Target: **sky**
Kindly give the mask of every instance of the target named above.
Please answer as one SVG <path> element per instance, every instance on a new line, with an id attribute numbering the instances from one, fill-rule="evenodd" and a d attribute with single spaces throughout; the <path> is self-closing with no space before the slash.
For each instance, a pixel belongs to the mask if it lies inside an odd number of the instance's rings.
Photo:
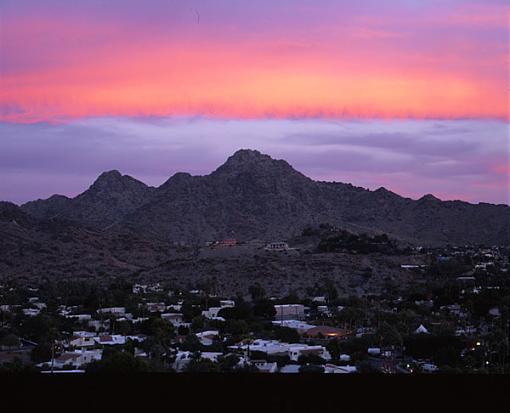
<path id="1" fill-rule="evenodd" d="M 510 144 L 508 132 L 509 110 L 509 7 L 506 0 L 359 0 L 355 2 L 335 0 L 186 0 L 89 0 L 81 3 L 64 0 L 0 0 L 0 199 L 20 203 L 58 193 L 74 196 L 86 189 L 103 170 L 117 169 L 156 187 L 178 170 L 198 174 L 210 173 L 238 148 L 253 148 L 290 162 L 295 168 L 315 179 L 347 182 L 372 189 L 382 186 L 414 199 L 430 192 L 442 199 L 459 199 L 471 202 L 509 203 Z"/>

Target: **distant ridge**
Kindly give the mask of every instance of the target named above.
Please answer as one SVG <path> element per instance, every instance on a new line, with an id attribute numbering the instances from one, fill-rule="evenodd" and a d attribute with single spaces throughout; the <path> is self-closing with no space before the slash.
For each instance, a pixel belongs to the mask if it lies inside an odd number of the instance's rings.
<path id="1" fill-rule="evenodd" d="M 57 194 L 45 200 L 32 201 L 20 206 L 24 212 L 39 219 L 59 218 L 96 230 L 118 231 L 128 229 L 134 233 L 159 240 L 199 242 L 233 236 L 241 240 L 258 239 L 285 239 L 300 233 L 306 226 L 329 223 L 341 228 L 359 228 L 360 232 L 383 232 L 397 239 L 422 245 L 465 244 L 469 243 L 510 244 L 510 207 L 505 205 L 480 204 L 476 205 L 460 201 L 442 201 L 430 194 L 416 200 L 402 197 L 384 188 L 371 191 L 343 183 L 314 181 L 296 170 L 284 160 L 276 160 L 255 150 L 241 149 L 228 158 L 226 162 L 209 175 L 193 176 L 187 173 L 176 173 L 158 188 L 150 187 L 131 177 L 114 170 L 101 174 L 88 190 L 72 199 Z"/>

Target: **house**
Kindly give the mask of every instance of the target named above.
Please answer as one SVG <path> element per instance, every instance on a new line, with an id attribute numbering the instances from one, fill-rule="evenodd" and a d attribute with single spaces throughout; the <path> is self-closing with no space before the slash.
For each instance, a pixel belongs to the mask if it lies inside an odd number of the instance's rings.
<path id="1" fill-rule="evenodd" d="M 62 354 L 53 360 L 53 364 L 54 368 L 74 367 L 77 368 L 81 367 L 91 362 L 101 360 L 102 354 L 102 349 L 96 349 L 94 350 L 77 350 L 70 352 L 66 352 Z M 52 365 L 52 360 L 46 362 L 37 364 L 37 366 L 41 367 L 45 365 Z"/>
<path id="2" fill-rule="evenodd" d="M 264 373 L 275 373 L 277 370 L 277 363 L 275 362 L 270 363 L 264 360 L 253 360 L 252 363 L 258 370 L 259 372 Z"/>
<path id="3" fill-rule="evenodd" d="M 157 312 L 161 312 L 165 311 L 167 307 L 165 303 L 162 302 L 158 303 L 154 303 L 150 302 L 152 303 L 147 303 L 146 306 L 147 310 L 152 313 Z"/>
<path id="4" fill-rule="evenodd" d="M 274 320 L 276 321 L 272 321 L 272 324 L 294 329 L 300 334 L 302 334 L 311 329 L 315 327 L 316 326 L 297 320 L 284 320 L 282 321 L 278 320 Z"/>
<path id="5" fill-rule="evenodd" d="M 221 352 L 201 352 L 200 354 L 200 358 L 209 360 L 215 363 L 217 363 L 219 358 L 220 357 L 224 354 Z"/>
<path id="6" fill-rule="evenodd" d="M 149 317 L 138 317 L 133 319 L 130 321 L 134 324 L 146 321 L 147 320 L 149 320 Z"/>
<path id="7" fill-rule="evenodd" d="M 196 333 L 196 335 L 202 344 L 208 346 L 213 344 L 215 338 L 217 338 L 219 334 L 219 331 L 215 330 L 211 330 L 207 331 Z"/>
<path id="8" fill-rule="evenodd" d="M 235 350 L 242 350 L 248 356 L 250 352 L 254 352 L 256 351 L 265 353 L 269 355 L 288 355 L 288 348 L 289 344 L 283 343 L 276 340 L 268 340 L 258 339 L 248 344 L 236 345 L 231 346 L 228 348 Z"/>
<path id="9" fill-rule="evenodd" d="M 276 305 L 274 306 L 276 313 L 275 320 L 300 320 L 304 319 L 305 315 L 304 309 L 304 305 L 300 304 L 282 304 L 280 305 Z"/>
<path id="10" fill-rule="evenodd" d="M 289 364 L 280 368 L 278 372 L 280 373 L 289 374 L 289 373 L 292 374 L 299 373 L 299 370 L 301 366 L 298 364 Z"/>
<path id="11" fill-rule="evenodd" d="M 37 309 L 42 310 L 48 307 L 47 306 L 45 303 L 41 302 L 35 302 L 31 304 L 37 308 Z"/>
<path id="12" fill-rule="evenodd" d="M 238 243 L 236 239 L 224 239 L 226 240 L 219 241 L 212 245 L 215 247 L 232 247 L 237 245 Z"/>
<path id="13" fill-rule="evenodd" d="M 207 310 L 203 310 L 201 314 L 206 318 L 211 319 L 213 319 L 218 318 L 218 314 L 222 307 L 211 307 Z"/>
<path id="14" fill-rule="evenodd" d="M 32 317 L 39 315 L 40 311 L 39 309 L 25 308 L 27 309 L 22 309 L 23 314 L 27 316 Z"/>
<path id="15" fill-rule="evenodd" d="M 148 354 L 143 350 L 137 347 L 135 347 L 134 350 L 134 355 L 135 357 L 146 358 L 148 357 Z"/>
<path id="16" fill-rule="evenodd" d="M 183 315 L 180 313 L 161 313 L 161 318 L 168 321 L 174 325 L 176 327 L 180 326 L 183 322 Z"/>
<path id="17" fill-rule="evenodd" d="M 220 306 L 221 308 L 230 307 L 235 307 L 235 301 L 233 300 L 221 300 L 220 302 Z"/>
<path id="18" fill-rule="evenodd" d="M 381 353 L 381 349 L 379 348 L 368 348 L 367 352 L 369 353 L 367 354 L 374 355 L 380 355 Z"/>
<path id="19" fill-rule="evenodd" d="M 122 345 L 126 343 L 126 337 L 125 337 L 121 335 L 101 335 L 98 337 L 94 338 L 97 344 L 102 345 Z"/>
<path id="20" fill-rule="evenodd" d="M 488 313 L 492 316 L 498 318 L 496 317 L 501 317 L 501 312 L 499 308 L 498 307 L 494 307 L 490 309 Z"/>
<path id="21" fill-rule="evenodd" d="M 126 312 L 126 311 L 125 307 L 112 307 L 108 308 L 102 308 L 97 310 L 97 313 L 102 314 L 120 315 L 124 315 Z"/>
<path id="22" fill-rule="evenodd" d="M 94 336 L 90 337 L 82 336 L 75 336 L 69 341 L 69 345 L 73 347 L 85 348 L 86 347 L 93 347 L 97 345 L 96 337 Z"/>
<path id="23" fill-rule="evenodd" d="M 181 372 L 191 360 L 192 358 L 192 352 L 188 351 L 178 351 L 174 362 L 172 366 L 177 372 Z"/>
<path id="24" fill-rule="evenodd" d="M 268 251 L 285 251 L 289 249 L 289 247 L 287 243 L 283 242 L 272 242 L 268 244 L 267 244 L 265 248 L 264 249 Z"/>
<path id="25" fill-rule="evenodd" d="M 421 325 L 416 329 L 414 333 L 417 334 L 429 334 L 429 332 L 423 324 L 419 324 Z"/>
<path id="26" fill-rule="evenodd" d="M 325 360 L 330 360 L 331 356 L 324 346 L 310 346 L 305 344 L 303 345 L 289 345 L 288 350 L 288 354 L 291 360 L 298 361 L 299 357 L 301 356 L 314 355 L 322 358 Z"/>
<path id="27" fill-rule="evenodd" d="M 99 331 L 102 327 L 104 329 L 108 329 L 110 324 L 110 320 L 103 320 L 105 321 L 97 320 L 89 320 L 87 324 L 91 329 L 92 327 L 95 331 Z"/>
<path id="28" fill-rule="evenodd" d="M 70 315 L 66 315 L 65 317 L 67 318 L 74 319 L 80 321 L 87 321 L 92 319 L 92 316 L 89 314 L 74 314 Z"/>
<path id="29" fill-rule="evenodd" d="M 332 315 L 331 312 L 328 307 L 324 305 L 323 307 L 322 305 L 317 307 L 317 311 L 323 315 L 328 316 L 328 317 Z"/>
<path id="30" fill-rule="evenodd" d="M 344 366 L 339 366 L 331 364 L 330 365 L 329 363 L 324 365 L 324 373 L 331 374 L 329 373 L 339 374 L 343 374 L 356 373 L 357 371 L 357 367 L 348 365 Z"/>
<path id="31" fill-rule="evenodd" d="M 421 369 L 425 372 L 432 373 L 438 371 L 439 369 L 435 364 L 429 363 L 424 363 L 422 364 L 421 365 Z"/>

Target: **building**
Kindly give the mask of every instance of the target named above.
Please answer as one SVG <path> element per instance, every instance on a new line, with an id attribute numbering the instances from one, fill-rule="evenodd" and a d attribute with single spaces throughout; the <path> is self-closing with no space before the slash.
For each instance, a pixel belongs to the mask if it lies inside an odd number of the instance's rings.
<path id="1" fill-rule="evenodd" d="M 302 334 L 311 329 L 315 327 L 316 326 L 297 320 L 276 320 L 271 322 L 276 325 L 278 325 L 284 327 L 295 329 L 299 334 Z"/>
<path id="2" fill-rule="evenodd" d="M 159 302 L 161 303 L 147 303 L 146 306 L 147 310 L 152 313 L 156 312 L 160 312 L 160 313 L 166 310 L 167 308 L 166 304 L 163 302 Z"/>
<path id="3" fill-rule="evenodd" d="M 208 331 L 207 331 L 196 333 L 197 338 L 198 338 L 203 345 L 208 346 L 213 344 L 214 340 L 218 337 L 219 333 L 219 331 L 215 330 L 210 330 Z"/>
<path id="4" fill-rule="evenodd" d="M 309 346 L 305 344 L 300 345 L 290 345 L 288 349 L 288 354 L 291 360 L 298 361 L 300 356 L 307 356 L 312 355 L 320 357 L 325 360 L 330 360 L 331 356 L 324 346 Z"/>
<path id="5" fill-rule="evenodd" d="M 257 369 L 259 372 L 264 373 L 275 373 L 277 370 L 277 363 L 275 362 L 270 363 L 264 360 L 256 360 L 252 361 L 252 363 Z"/>
<path id="6" fill-rule="evenodd" d="M 265 248 L 265 250 L 270 251 L 285 251 L 289 249 L 289 247 L 287 243 L 283 242 L 272 242 L 268 244 L 267 244 Z"/>
<path id="7" fill-rule="evenodd" d="M 215 246 L 213 247 L 232 247 L 237 245 L 238 243 L 236 239 L 224 239 L 226 240 L 219 241 L 213 245 Z"/>
<path id="8" fill-rule="evenodd" d="M 304 305 L 300 304 L 283 304 L 279 305 L 274 306 L 276 313 L 275 320 L 301 320 L 305 318 L 305 311 Z"/>
<path id="9" fill-rule="evenodd" d="M 53 360 L 53 362 L 51 360 L 43 363 L 38 364 L 37 366 L 41 367 L 45 365 L 51 366 L 53 364 L 53 367 L 59 369 L 66 367 L 71 367 L 78 368 L 83 366 L 92 362 L 101 360 L 102 354 L 102 349 L 96 349 L 94 350 L 77 350 L 70 352 L 66 352 L 62 354 Z"/>
<path id="10" fill-rule="evenodd" d="M 183 314 L 181 313 L 161 313 L 161 318 L 168 321 L 174 325 L 176 327 L 180 326 L 183 322 Z"/>
<path id="11" fill-rule="evenodd" d="M 127 312 L 126 311 L 125 307 L 112 307 L 108 308 L 101 308 L 97 310 L 97 313 L 102 314 L 122 315 L 123 315 Z"/>

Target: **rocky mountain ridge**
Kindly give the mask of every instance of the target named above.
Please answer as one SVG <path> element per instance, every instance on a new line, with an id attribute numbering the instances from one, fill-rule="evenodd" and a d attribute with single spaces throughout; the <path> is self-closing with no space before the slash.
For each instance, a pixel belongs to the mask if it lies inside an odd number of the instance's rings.
<path id="1" fill-rule="evenodd" d="M 417 200 L 402 197 L 384 188 L 372 191 L 342 183 L 314 181 L 297 171 L 284 160 L 276 160 L 256 150 L 238 150 L 222 165 L 209 175 L 195 176 L 185 173 L 177 173 L 156 189 L 117 171 L 102 173 L 89 189 L 73 199 L 58 195 L 24 204 L 21 208 L 27 215 L 40 219 L 61 219 L 99 231 L 121 232 L 126 231 L 151 239 L 195 243 L 231 237 L 241 240 L 259 239 L 270 240 L 285 239 L 297 235 L 307 226 L 326 223 L 358 232 L 385 233 L 398 240 L 423 245 L 466 244 L 510 244 L 510 206 L 480 203 L 476 205 L 460 201 L 442 201 L 429 194 Z"/>

